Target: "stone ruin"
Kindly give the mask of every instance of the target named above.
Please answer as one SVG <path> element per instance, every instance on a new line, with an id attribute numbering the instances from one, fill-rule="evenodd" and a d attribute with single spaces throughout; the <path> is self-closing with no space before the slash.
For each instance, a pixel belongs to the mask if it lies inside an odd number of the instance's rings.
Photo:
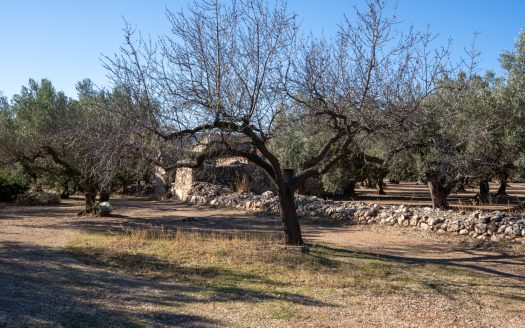
<path id="1" fill-rule="evenodd" d="M 264 170 L 242 157 L 228 155 L 225 148 L 225 155 L 217 158 L 207 160 L 200 168 L 178 168 L 175 173 L 175 178 L 170 188 L 170 192 L 175 199 L 185 201 L 188 199 L 190 189 L 195 183 L 204 182 L 223 186 L 228 188 L 235 192 L 250 192 L 256 194 L 261 194 L 266 191 L 276 192 L 276 188 L 271 179 Z M 205 151 L 213 147 L 213 149 L 221 149 L 226 145 L 230 148 L 234 148 L 241 149 L 245 151 L 253 151 L 253 146 L 250 141 L 245 137 L 237 135 L 226 135 L 214 133 L 209 133 L 200 137 L 192 147 L 192 151 L 196 153 Z M 321 196 L 324 192 L 319 178 L 309 178 L 297 193 L 301 194 Z M 156 178 L 160 175 L 156 170 Z"/>
<path id="2" fill-rule="evenodd" d="M 275 191 L 275 187 L 266 173 L 257 166 L 240 157 L 230 157 L 226 158 L 221 158 L 213 161 L 209 161 L 199 168 L 177 168 L 175 176 L 175 181 L 171 186 L 171 191 L 174 197 L 178 200 L 187 201 L 190 190 L 195 183 L 200 182 L 205 182 L 223 186 L 237 192 L 251 192 L 255 194 L 259 194 L 269 190 Z"/>

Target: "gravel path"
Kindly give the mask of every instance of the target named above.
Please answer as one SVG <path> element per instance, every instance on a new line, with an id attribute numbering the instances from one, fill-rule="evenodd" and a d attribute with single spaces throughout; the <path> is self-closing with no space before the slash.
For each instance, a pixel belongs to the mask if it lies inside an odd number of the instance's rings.
<path id="1" fill-rule="evenodd" d="M 126 228 L 162 226 L 166 229 L 178 228 L 229 233 L 236 232 L 261 232 L 280 235 L 280 223 L 277 218 L 222 209 L 202 208 L 171 203 L 131 199 L 117 199 L 111 202 L 116 209 L 115 216 L 107 218 L 79 217 L 74 214 L 82 210 L 82 198 L 75 198 L 53 207 L 17 207 L 11 204 L 0 204 L 0 327 L 39 326 L 47 327 L 66 326 L 128 327 L 136 325 L 157 326 L 185 326 L 200 327 L 226 324 L 219 319 L 215 320 L 192 314 L 174 315 L 162 310 L 165 303 L 189 304 L 201 302 L 195 294 L 160 281 L 148 280 L 87 265 L 73 258 L 64 248 L 70 240 L 85 232 L 117 231 Z M 307 242 L 329 243 L 354 252 L 361 252 L 408 263 L 430 262 L 457 268 L 462 268 L 508 280 L 509 285 L 525 286 L 525 258 L 523 248 L 498 250 L 482 248 L 467 244 L 457 238 L 452 239 L 423 233 L 408 229 L 374 226 L 339 227 L 306 222 L 302 225 Z M 518 312 L 525 300 L 517 299 Z M 511 317 L 506 324 L 514 322 Z M 525 309 L 521 307 L 521 316 Z"/>

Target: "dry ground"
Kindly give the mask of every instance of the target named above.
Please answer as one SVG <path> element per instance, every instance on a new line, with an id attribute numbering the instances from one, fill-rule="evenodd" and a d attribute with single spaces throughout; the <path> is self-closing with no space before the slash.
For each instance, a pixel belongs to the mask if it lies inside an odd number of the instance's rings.
<path id="1" fill-rule="evenodd" d="M 85 327 L 173 326 L 196 327 L 220 326 L 305 327 L 525 327 L 525 248 L 521 245 L 473 244 L 464 239 L 440 237 L 408 229 L 374 226 L 337 226 L 303 220 L 304 235 L 311 246 L 309 255 L 278 246 L 274 238 L 281 238 L 278 218 L 229 210 L 187 206 L 170 202 L 160 202 L 134 199 L 114 199 L 115 216 L 106 218 L 74 216 L 82 209 L 82 198 L 75 198 L 55 207 L 17 207 L 10 204 L 0 204 L 0 326 Z"/>
<path id="2" fill-rule="evenodd" d="M 354 200 L 395 205 L 406 204 L 404 205 L 432 206 L 427 184 L 420 184 L 412 182 L 402 182 L 398 184 L 387 184 L 385 189 L 386 195 L 377 195 L 375 189 L 368 188 L 359 186 L 356 190 L 357 194 Z M 478 209 L 489 210 L 508 210 L 525 201 L 525 183 L 508 183 L 507 192 L 510 197 L 502 203 L 485 205 L 481 206 L 473 204 L 472 199 L 479 191 L 479 189 L 470 187 L 466 188 L 465 192 L 453 193 L 449 196 L 449 202 L 453 208 L 472 210 Z M 490 183 L 490 192 L 495 194 L 499 185 L 496 183 Z M 347 199 L 347 197 L 338 197 L 342 199 Z"/>

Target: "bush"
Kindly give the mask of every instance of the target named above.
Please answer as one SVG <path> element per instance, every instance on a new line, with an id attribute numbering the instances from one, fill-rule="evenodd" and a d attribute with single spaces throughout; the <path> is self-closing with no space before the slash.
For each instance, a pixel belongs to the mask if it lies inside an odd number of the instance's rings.
<path id="1" fill-rule="evenodd" d="M 28 183 L 22 179 L 12 175 L 0 171 L 0 201 L 10 201 L 16 199 L 17 194 L 21 194 L 26 192 L 29 188 L 29 183 Z"/>

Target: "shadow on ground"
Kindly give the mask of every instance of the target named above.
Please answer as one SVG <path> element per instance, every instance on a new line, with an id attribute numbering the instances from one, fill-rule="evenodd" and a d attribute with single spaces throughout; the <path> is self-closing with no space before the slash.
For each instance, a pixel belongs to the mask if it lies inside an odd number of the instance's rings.
<path id="1" fill-rule="evenodd" d="M 277 299 L 296 304 L 329 306 L 306 296 L 282 293 L 276 294 L 242 288 L 210 286 L 206 284 L 206 279 L 214 275 L 223 275 L 230 278 L 262 281 L 267 284 L 273 284 L 261 277 L 251 275 L 239 277 L 237 273 L 224 270 L 205 270 L 197 268 L 183 268 L 172 265 L 168 269 L 175 279 L 148 279 L 138 276 L 109 270 L 86 260 L 73 258 L 69 252 L 58 249 L 13 242 L 1 242 L 0 250 L 0 326 L 26 326 L 107 327 L 160 326 L 206 327 L 217 325 L 223 326 L 226 324 L 218 319 L 184 313 L 184 305 L 223 302 L 239 300 L 256 303 Z M 160 268 L 168 264 L 154 257 L 135 259 L 139 263 L 146 261 Z M 176 276 L 195 276 L 198 280 L 191 283 L 178 283 Z"/>

